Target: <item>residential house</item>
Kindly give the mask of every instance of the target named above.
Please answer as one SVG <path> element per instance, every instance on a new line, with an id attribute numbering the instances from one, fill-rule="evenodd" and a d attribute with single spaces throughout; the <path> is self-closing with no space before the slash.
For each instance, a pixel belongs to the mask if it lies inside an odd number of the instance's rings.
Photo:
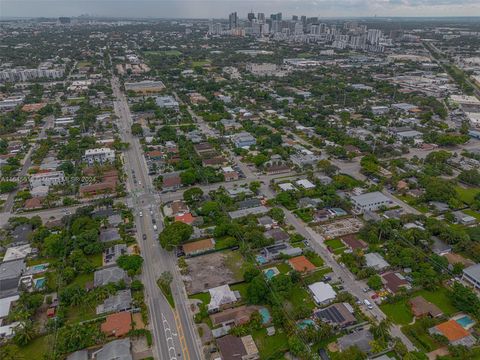
<path id="1" fill-rule="evenodd" d="M 436 334 L 445 336 L 449 340 L 450 345 L 457 346 L 473 347 L 476 343 L 476 339 L 455 320 L 451 319 L 447 321 L 439 324 L 429 329 L 429 334 Z"/>
<path id="2" fill-rule="evenodd" d="M 336 297 L 336 293 L 330 284 L 322 282 L 317 282 L 307 286 L 312 294 L 315 301 L 318 305 L 326 305 L 332 302 Z"/>
<path id="3" fill-rule="evenodd" d="M 232 140 L 234 144 L 237 148 L 248 148 L 251 146 L 256 144 L 256 140 L 250 133 L 246 132 L 241 132 L 234 135 L 233 134 Z"/>
<path id="4" fill-rule="evenodd" d="M 131 351 L 131 342 L 129 338 L 124 338 L 126 339 L 121 339 L 110 342 L 106 344 L 99 350 L 95 352 L 94 360 L 134 360 Z"/>
<path id="5" fill-rule="evenodd" d="M 162 189 L 165 191 L 174 191 L 180 188 L 181 186 L 181 179 L 179 175 L 177 174 L 164 174 L 163 176 Z"/>
<path id="6" fill-rule="evenodd" d="M 382 193 L 378 191 L 374 191 L 376 192 L 367 193 L 359 195 L 353 196 L 350 199 L 352 202 L 354 210 L 356 213 L 360 214 L 367 210 L 374 211 L 378 210 L 383 207 L 389 207 L 393 205 L 393 201 Z"/>
<path id="7" fill-rule="evenodd" d="M 302 273 L 310 272 L 316 269 L 316 266 L 312 263 L 303 255 L 288 259 L 288 262 L 291 267 L 296 271 Z"/>
<path id="8" fill-rule="evenodd" d="M 356 321 L 354 314 L 354 310 L 349 303 L 335 303 L 327 307 L 314 312 L 314 316 L 321 321 L 326 322 L 333 326 L 340 327 L 345 327 L 353 325 Z"/>
<path id="9" fill-rule="evenodd" d="M 224 178 L 226 182 L 235 181 L 239 179 L 239 173 L 236 171 L 231 167 L 223 167 L 222 170 L 224 177 Z"/>
<path id="10" fill-rule="evenodd" d="M 463 269 L 462 280 L 471 285 L 474 289 L 479 290 L 480 290 L 480 264 L 476 264 Z"/>
<path id="11" fill-rule="evenodd" d="M 428 301 L 421 296 L 417 296 L 407 301 L 410 307 L 413 314 L 416 318 L 420 318 L 425 316 L 429 316 L 435 318 L 443 316 L 443 312 L 434 304 Z"/>
<path id="12" fill-rule="evenodd" d="M 0 298 L 8 297 L 17 294 L 19 284 L 21 276 L 25 273 L 26 269 L 26 265 L 24 259 L 20 259 L 1 263 L 0 266 Z"/>
<path id="13" fill-rule="evenodd" d="M 30 176 L 29 181 L 31 188 L 35 188 L 41 186 L 48 186 L 61 185 L 65 183 L 65 176 L 63 171 L 53 171 L 51 172 L 46 172 L 34 174 Z"/>
<path id="14" fill-rule="evenodd" d="M 257 219 L 257 220 L 260 226 L 264 227 L 267 230 L 269 230 L 276 226 L 277 226 L 277 222 L 273 220 L 270 216 L 263 216 Z"/>
<path id="15" fill-rule="evenodd" d="M 224 285 L 209 289 L 210 297 L 211 297 L 210 302 L 208 305 L 208 310 L 210 313 L 217 312 L 226 308 L 231 307 L 238 300 L 235 294 L 228 285 Z"/>
<path id="16" fill-rule="evenodd" d="M 289 240 L 289 234 L 284 231 L 283 229 L 279 228 L 274 228 L 265 232 L 264 234 L 266 238 L 272 239 L 276 242 L 285 242 Z"/>
<path id="17" fill-rule="evenodd" d="M 131 309 L 132 298 L 130 288 L 125 290 L 121 290 L 105 299 L 102 304 L 98 305 L 96 309 L 96 313 L 97 315 L 106 313 L 127 311 Z"/>
<path id="18" fill-rule="evenodd" d="M 408 282 L 401 274 L 394 272 L 388 272 L 390 273 L 383 274 L 382 277 L 382 281 L 384 285 L 385 288 L 392 293 L 395 294 L 401 290 L 402 288 L 405 289 L 410 288 L 410 286 Z"/>
<path id="19" fill-rule="evenodd" d="M 293 247 L 288 243 L 284 242 L 282 243 L 276 243 L 272 245 L 266 247 L 261 250 L 261 253 L 267 261 L 274 260 L 278 258 L 282 255 L 289 256 L 298 256 L 302 254 L 302 248 Z"/>
<path id="20" fill-rule="evenodd" d="M 372 335 L 368 329 L 362 329 L 364 330 L 357 331 L 343 336 L 338 339 L 338 345 L 341 352 L 351 347 L 355 346 L 359 348 L 363 352 L 368 354 L 371 350 L 371 344 L 374 339 L 373 335 Z"/>
<path id="21" fill-rule="evenodd" d="M 381 255 L 375 252 L 371 253 L 369 253 L 365 254 L 366 265 L 367 267 L 371 267 L 380 272 L 386 270 L 390 265 Z"/>
<path id="22" fill-rule="evenodd" d="M 226 335 L 216 340 L 217 345 L 221 354 L 221 360 L 254 360 L 259 359 L 259 355 L 258 350 L 253 339 L 251 335 L 245 336 L 241 338 L 230 335 Z"/>
<path id="23" fill-rule="evenodd" d="M 102 164 L 109 163 L 113 163 L 115 159 L 115 151 L 111 149 L 107 148 L 95 148 L 93 149 L 87 149 L 83 157 L 83 161 L 87 163 L 91 166 L 95 164 L 96 163 Z"/>
<path id="24" fill-rule="evenodd" d="M 122 269 L 117 266 L 113 266 L 95 271 L 94 276 L 94 287 L 103 286 L 112 283 L 117 283 L 120 281 L 127 281 L 128 279 L 127 273 Z"/>
<path id="25" fill-rule="evenodd" d="M 250 215 L 259 215 L 267 213 L 269 210 L 268 208 L 262 205 L 262 206 L 253 207 L 251 208 L 247 208 L 229 212 L 228 214 L 231 219 L 235 219 L 244 217 Z"/>
<path id="26" fill-rule="evenodd" d="M 123 311 L 121 312 L 115 313 L 107 316 L 105 322 L 101 324 L 101 331 L 107 336 L 123 337 L 129 333 L 132 328 L 132 322 L 131 313 L 128 311 Z"/>

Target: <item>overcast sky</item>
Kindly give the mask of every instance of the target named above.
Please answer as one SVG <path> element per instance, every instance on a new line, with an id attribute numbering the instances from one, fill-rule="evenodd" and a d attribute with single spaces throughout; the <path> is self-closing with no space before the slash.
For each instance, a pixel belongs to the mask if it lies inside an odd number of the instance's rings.
<path id="1" fill-rule="evenodd" d="M 246 13 L 251 10 L 268 14 L 281 11 L 286 19 L 294 15 L 301 15 L 325 17 L 393 16 L 480 16 L 480 0 L 270 0 L 264 1 L 242 0 L 103 0 L 0 0 L 0 17 L 41 17 L 75 16 L 86 14 L 98 16 L 121 17 L 180 18 L 226 18 L 231 11 L 237 11 L 240 17 L 246 17 Z"/>

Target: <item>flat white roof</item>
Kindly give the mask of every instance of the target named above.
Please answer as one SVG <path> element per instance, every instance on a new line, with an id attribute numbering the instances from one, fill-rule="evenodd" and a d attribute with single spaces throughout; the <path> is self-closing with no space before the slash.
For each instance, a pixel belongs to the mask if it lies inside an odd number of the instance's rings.
<path id="1" fill-rule="evenodd" d="M 11 303 L 19 299 L 19 295 L 16 295 L 12 296 L 0 299 L 0 318 L 2 318 L 8 316 L 10 309 Z"/>
<path id="2" fill-rule="evenodd" d="M 336 293 L 332 286 L 329 284 L 322 282 L 317 282 L 308 286 L 313 295 L 316 302 L 318 303 L 322 303 L 325 301 L 331 300 L 335 298 L 336 297 Z"/>
<path id="3" fill-rule="evenodd" d="M 32 252 L 32 250 L 31 246 L 27 244 L 28 245 L 22 245 L 8 248 L 3 259 L 3 262 L 14 260 L 22 259 Z"/>
<path id="4" fill-rule="evenodd" d="M 389 198 L 382 193 L 378 191 L 374 191 L 376 192 L 372 192 L 354 196 L 351 197 L 351 200 L 357 204 L 361 206 L 369 205 L 370 204 L 381 203 L 391 201 Z"/>
<path id="5" fill-rule="evenodd" d="M 278 185 L 283 191 L 296 190 L 296 189 L 293 185 L 292 183 L 282 183 Z"/>
<path id="6" fill-rule="evenodd" d="M 316 188 L 315 187 L 315 185 L 313 183 L 306 179 L 301 179 L 296 182 L 298 185 L 304 187 L 306 189 Z"/>

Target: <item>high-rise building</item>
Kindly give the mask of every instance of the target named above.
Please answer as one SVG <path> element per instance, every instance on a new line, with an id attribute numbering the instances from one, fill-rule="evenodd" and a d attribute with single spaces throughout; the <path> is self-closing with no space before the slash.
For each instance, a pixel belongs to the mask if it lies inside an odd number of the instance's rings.
<path id="1" fill-rule="evenodd" d="M 250 14 L 249 12 L 247 16 L 248 20 L 248 21 L 252 22 L 255 18 L 255 14 L 252 12 L 250 12 Z"/>
<path id="2" fill-rule="evenodd" d="M 282 27 L 281 24 L 282 22 L 277 20 L 273 20 L 271 24 L 271 32 L 274 33 L 274 34 L 282 31 Z"/>
<path id="3" fill-rule="evenodd" d="M 238 27 L 238 21 L 237 14 L 238 13 L 234 12 L 229 15 L 229 28 L 230 30 L 234 29 Z"/>
<path id="4" fill-rule="evenodd" d="M 367 36 L 367 40 L 370 44 L 374 45 L 378 45 L 382 36 L 382 31 L 378 29 L 368 29 Z"/>
<path id="5" fill-rule="evenodd" d="M 315 35 L 319 35 L 320 33 L 320 29 L 319 25 L 313 24 L 311 25 L 310 26 L 310 34 Z"/>
<path id="6" fill-rule="evenodd" d="M 307 22 L 307 17 L 303 15 L 302 17 L 301 15 L 301 22 L 305 25 Z"/>
<path id="7" fill-rule="evenodd" d="M 319 33 L 322 34 L 326 33 L 327 31 L 327 25 L 325 23 L 321 23 L 320 25 L 319 23 Z"/>
<path id="8" fill-rule="evenodd" d="M 265 23 L 265 14 L 263 13 L 259 13 L 258 12 L 257 17 L 258 22 L 263 23 Z"/>
<path id="9" fill-rule="evenodd" d="M 296 15 L 292 15 L 292 21 L 298 21 L 298 16 Z"/>
<path id="10" fill-rule="evenodd" d="M 304 33 L 303 28 L 303 24 L 301 22 L 297 22 L 296 24 L 295 22 L 294 33 L 296 35 L 302 35 Z"/>
<path id="11" fill-rule="evenodd" d="M 275 13 L 277 14 L 272 14 L 270 15 L 270 19 L 273 21 L 281 21 L 282 19 L 282 13 Z"/>

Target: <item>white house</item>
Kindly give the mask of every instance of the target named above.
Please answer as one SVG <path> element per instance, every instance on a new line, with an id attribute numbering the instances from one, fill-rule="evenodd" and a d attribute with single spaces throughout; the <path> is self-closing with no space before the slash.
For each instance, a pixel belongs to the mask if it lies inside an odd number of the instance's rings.
<path id="1" fill-rule="evenodd" d="M 227 306 L 232 304 L 236 302 L 237 298 L 235 294 L 228 285 L 224 285 L 209 289 L 211 298 L 210 302 L 208 305 L 208 312 L 216 312 Z"/>
<path id="2" fill-rule="evenodd" d="M 358 213 L 362 213 L 366 211 L 375 211 L 383 207 L 388 207 L 393 205 L 393 201 L 382 193 L 378 191 L 374 191 L 376 192 L 367 193 L 359 195 L 352 196 L 350 200 L 352 201 L 354 212 Z"/>
<path id="3" fill-rule="evenodd" d="M 82 159 L 90 165 L 92 165 L 97 162 L 98 163 L 103 164 L 109 162 L 113 162 L 115 159 L 115 151 L 111 149 L 107 148 L 97 148 L 93 149 L 87 149 Z"/>
<path id="4" fill-rule="evenodd" d="M 308 286 L 314 298 L 315 302 L 319 305 L 326 305 L 330 303 L 334 300 L 336 296 L 336 292 L 331 285 L 323 282 L 317 282 Z"/>
<path id="5" fill-rule="evenodd" d="M 65 181 L 65 176 L 63 171 L 51 171 L 53 172 L 40 173 L 32 175 L 29 180 L 31 188 L 35 188 L 41 186 L 50 186 L 63 184 Z"/>

